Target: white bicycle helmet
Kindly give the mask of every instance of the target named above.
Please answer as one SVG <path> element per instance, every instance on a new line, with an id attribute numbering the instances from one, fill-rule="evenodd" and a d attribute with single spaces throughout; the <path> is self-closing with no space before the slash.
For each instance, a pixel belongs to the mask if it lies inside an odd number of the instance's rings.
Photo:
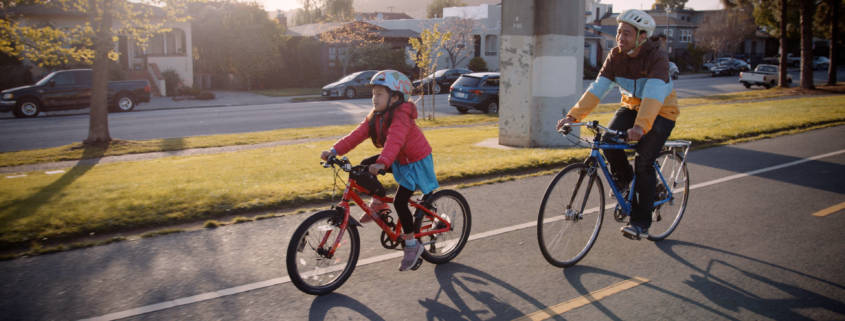
<path id="1" fill-rule="evenodd" d="M 392 91 L 400 93 L 403 95 L 403 101 L 407 101 L 410 97 L 412 92 L 412 84 L 409 78 L 401 72 L 394 70 L 383 70 L 376 73 L 371 79 L 369 83 L 371 86 L 378 85 L 383 86 Z"/>
<path id="2" fill-rule="evenodd" d="M 617 18 L 617 23 L 624 22 L 633 25 L 638 31 L 638 33 L 642 31 L 646 31 L 647 37 L 651 37 L 656 27 L 655 20 L 651 16 L 644 12 L 640 10 L 634 9 L 629 9 L 620 14 Z"/>

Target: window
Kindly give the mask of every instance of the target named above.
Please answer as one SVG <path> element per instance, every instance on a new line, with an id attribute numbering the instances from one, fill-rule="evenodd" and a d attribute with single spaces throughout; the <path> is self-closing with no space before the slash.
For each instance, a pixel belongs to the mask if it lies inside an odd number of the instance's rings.
<path id="1" fill-rule="evenodd" d="M 488 56 L 496 56 L 497 54 L 497 46 L 498 48 L 497 40 L 497 36 L 495 35 L 486 35 L 485 38 L 485 55 Z"/>
<path id="2" fill-rule="evenodd" d="M 488 87 L 498 87 L 499 85 L 499 78 L 489 78 L 484 82 L 483 86 Z"/>
<path id="3" fill-rule="evenodd" d="M 680 41 L 683 42 L 692 42 L 692 31 L 690 30 L 681 30 Z"/>
<path id="4" fill-rule="evenodd" d="M 666 34 L 668 39 L 672 39 L 673 35 L 673 33 L 674 29 L 669 28 L 666 30 Z"/>
<path id="5" fill-rule="evenodd" d="M 150 55 L 154 55 L 182 56 L 186 55 L 186 42 L 185 31 L 175 28 L 166 34 L 158 34 L 151 38 L 149 41 L 146 54 Z M 136 54 L 141 50 L 136 46 L 137 49 Z"/>
<path id="6" fill-rule="evenodd" d="M 56 86 L 68 85 L 72 85 L 76 82 L 75 81 L 74 73 L 70 72 L 65 72 L 61 73 L 57 73 L 52 79 L 54 82 Z"/>

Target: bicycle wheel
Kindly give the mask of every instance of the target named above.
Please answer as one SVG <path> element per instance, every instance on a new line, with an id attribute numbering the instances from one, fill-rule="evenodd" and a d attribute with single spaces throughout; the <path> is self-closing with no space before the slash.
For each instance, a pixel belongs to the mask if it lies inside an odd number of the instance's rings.
<path id="1" fill-rule="evenodd" d="M 463 196 L 455 190 L 440 190 L 429 196 L 427 201 L 431 206 L 433 211 L 450 223 L 452 228 L 450 231 L 422 237 L 420 240 L 425 246 L 425 250 L 420 256 L 425 260 L 434 264 L 440 264 L 448 262 L 458 255 L 468 240 L 471 228 L 471 214 L 469 205 Z M 434 229 L 442 228 L 443 224 L 434 219 L 428 216 L 425 216 L 417 222 L 418 226 L 430 226 Z"/>
<path id="2" fill-rule="evenodd" d="M 664 151 L 657 157 L 657 164 L 660 166 L 658 174 L 657 191 L 655 198 L 656 202 L 666 201 L 655 207 L 652 216 L 652 223 L 649 229 L 649 240 L 656 241 L 664 239 L 672 233 L 678 225 L 685 211 L 689 194 L 689 181 L 686 163 L 682 163 L 682 156 L 676 152 L 670 151 Z M 670 188 L 668 190 L 660 178 L 660 173 Z"/>
<path id="3" fill-rule="evenodd" d="M 355 267 L 360 249 L 359 235 L 355 226 L 348 225 L 342 238 L 340 244 L 333 255 L 329 256 L 328 252 L 334 244 L 340 232 L 343 215 L 336 210 L 326 210 L 317 213 L 306 219 L 295 231 L 288 246 L 286 261 L 287 270 L 293 284 L 303 292 L 314 295 L 321 295 L 330 293 L 339 287 L 349 278 Z"/>
<path id="4" fill-rule="evenodd" d="M 537 226 L 538 240 L 542 254 L 550 264 L 560 267 L 568 267 L 574 265 L 585 256 L 594 244 L 600 230 L 604 213 L 605 202 L 602 182 L 597 175 L 595 169 L 585 164 L 577 163 L 568 166 L 555 176 L 547 189 L 540 207 Z"/>

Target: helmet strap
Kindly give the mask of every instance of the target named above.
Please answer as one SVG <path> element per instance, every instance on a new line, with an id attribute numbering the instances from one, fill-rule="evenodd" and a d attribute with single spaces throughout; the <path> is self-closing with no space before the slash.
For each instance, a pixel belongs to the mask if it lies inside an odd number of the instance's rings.
<path id="1" fill-rule="evenodd" d="M 640 36 L 643 31 L 637 29 L 637 35 L 635 41 L 635 47 L 628 51 L 627 53 L 628 55 L 632 55 L 636 50 L 648 40 L 648 38 L 647 38 L 641 42 L 640 41 Z"/>

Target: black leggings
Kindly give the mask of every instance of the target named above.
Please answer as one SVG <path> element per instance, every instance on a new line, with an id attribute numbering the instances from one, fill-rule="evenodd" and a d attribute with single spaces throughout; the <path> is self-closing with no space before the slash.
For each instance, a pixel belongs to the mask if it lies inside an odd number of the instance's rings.
<path id="1" fill-rule="evenodd" d="M 402 226 L 403 232 L 406 233 L 412 233 L 416 232 L 415 229 L 413 217 L 407 203 L 414 192 L 400 185 L 394 197 L 394 201 L 393 203 Z M 362 160 L 361 165 L 369 165 L 374 164 L 380 155 L 378 154 Z M 392 172 L 389 167 L 386 171 Z"/>

